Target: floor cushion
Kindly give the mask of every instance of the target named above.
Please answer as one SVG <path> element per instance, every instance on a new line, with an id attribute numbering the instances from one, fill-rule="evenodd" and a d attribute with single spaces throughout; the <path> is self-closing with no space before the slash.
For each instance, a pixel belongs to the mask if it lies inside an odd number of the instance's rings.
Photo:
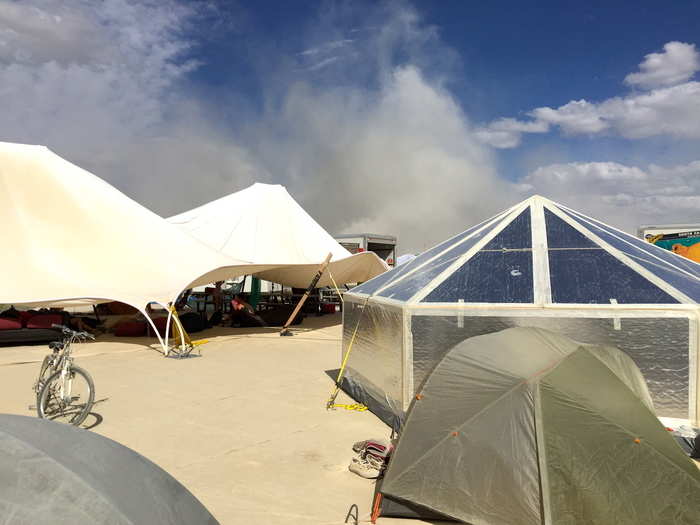
<path id="1" fill-rule="evenodd" d="M 50 314 L 38 314 L 34 315 L 28 319 L 26 323 L 26 327 L 30 329 L 34 328 L 51 329 L 53 324 L 62 325 L 63 323 L 63 316 L 58 314 Z"/>
<path id="2" fill-rule="evenodd" d="M 6 330 L 21 329 L 23 325 L 19 319 L 9 318 L 0 318 L 0 330 Z"/>
<path id="3" fill-rule="evenodd" d="M 146 322 L 144 321 L 127 320 L 118 322 L 114 327 L 114 332 L 115 336 L 124 337 L 138 337 L 146 335 Z"/>

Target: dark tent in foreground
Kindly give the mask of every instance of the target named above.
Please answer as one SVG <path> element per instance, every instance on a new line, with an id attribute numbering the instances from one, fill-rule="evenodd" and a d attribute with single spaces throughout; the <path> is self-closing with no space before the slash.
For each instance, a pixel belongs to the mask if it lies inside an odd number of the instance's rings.
<path id="1" fill-rule="evenodd" d="M 628 356 L 613 347 L 586 345 L 542 329 L 516 328 L 472 338 L 452 348 L 428 375 L 411 406 L 381 488 L 384 494 L 474 525 L 691 525 L 700 523 L 700 471 L 684 453 L 654 415 L 646 385 L 638 368 Z"/>
<path id="2" fill-rule="evenodd" d="M 166 525 L 218 524 L 216 520 L 188 490 L 165 471 L 139 454 L 111 440 L 88 431 L 46 420 L 14 415 L 0 415 L 0 522 L 39 525 L 49 524 L 92 525 L 96 524 L 125 525 L 141 524 Z"/>

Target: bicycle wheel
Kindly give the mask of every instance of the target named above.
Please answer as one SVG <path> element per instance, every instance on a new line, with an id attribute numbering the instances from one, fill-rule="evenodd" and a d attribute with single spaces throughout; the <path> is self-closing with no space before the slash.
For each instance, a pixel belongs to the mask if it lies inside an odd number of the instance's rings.
<path id="1" fill-rule="evenodd" d="M 89 413 L 94 403 L 94 384 L 90 375 L 80 367 L 72 366 L 66 376 L 65 385 L 60 370 L 50 376 L 42 387 L 37 399 L 37 412 L 39 418 L 45 418 L 78 426 L 83 422 Z"/>

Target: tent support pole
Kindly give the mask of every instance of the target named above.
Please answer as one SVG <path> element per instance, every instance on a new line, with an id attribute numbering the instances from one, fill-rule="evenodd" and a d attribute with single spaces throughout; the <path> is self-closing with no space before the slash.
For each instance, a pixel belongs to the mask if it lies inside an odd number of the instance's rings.
<path id="1" fill-rule="evenodd" d="M 144 316 L 146 320 L 150 325 L 162 348 L 162 353 L 167 356 L 167 344 L 163 340 L 160 335 L 155 325 L 149 315 L 145 310 L 139 310 Z"/>
<path id="2" fill-rule="evenodd" d="M 309 285 L 307 289 L 301 298 L 287 321 L 280 332 L 280 336 L 289 336 L 293 335 L 289 328 L 309 296 L 316 286 L 330 262 L 333 253 L 328 253 L 326 258 L 319 268 L 316 274 Z"/>
<path id="3" fill-rule="evenodd" d="M 165 339 L 166 345 L 168 344 L 168 340 L 170 329 L 171 322 L 172 318 L 172 311 L 169 307 L 171 303 L 170 303 L 166 306 L 165 307 L 167 311 L 168 309 L 168 315 L 166 323 L 165 334 Z M 165 350 L 165 355 L 167 358 L 169 351 L 169 346 L 167 346 Z"/>

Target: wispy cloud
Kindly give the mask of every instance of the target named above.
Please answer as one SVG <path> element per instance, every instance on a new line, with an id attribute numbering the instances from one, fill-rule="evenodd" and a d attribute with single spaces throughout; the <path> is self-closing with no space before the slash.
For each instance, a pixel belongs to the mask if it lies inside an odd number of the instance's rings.
<path id="1" fill-rule="evenodd" d="M 298 54 L 302 56 L 316 55 L 329 52 L 335 51 L 339 49 L 347 46 L 353 43 L 355 41 L 352 39 L 345 39 L 341 40 L 338 40 L 326 43 L 320 46 L 305 50 Z"/>
<path id="2" fill-rule="evenodd" d="M 335 55 L 335 57 L 331 57 L 324 59 L 319 62 L 314 64 L 305 69 L 307 71 L 316 71 L 336 62 L 341 58 Z"/>

